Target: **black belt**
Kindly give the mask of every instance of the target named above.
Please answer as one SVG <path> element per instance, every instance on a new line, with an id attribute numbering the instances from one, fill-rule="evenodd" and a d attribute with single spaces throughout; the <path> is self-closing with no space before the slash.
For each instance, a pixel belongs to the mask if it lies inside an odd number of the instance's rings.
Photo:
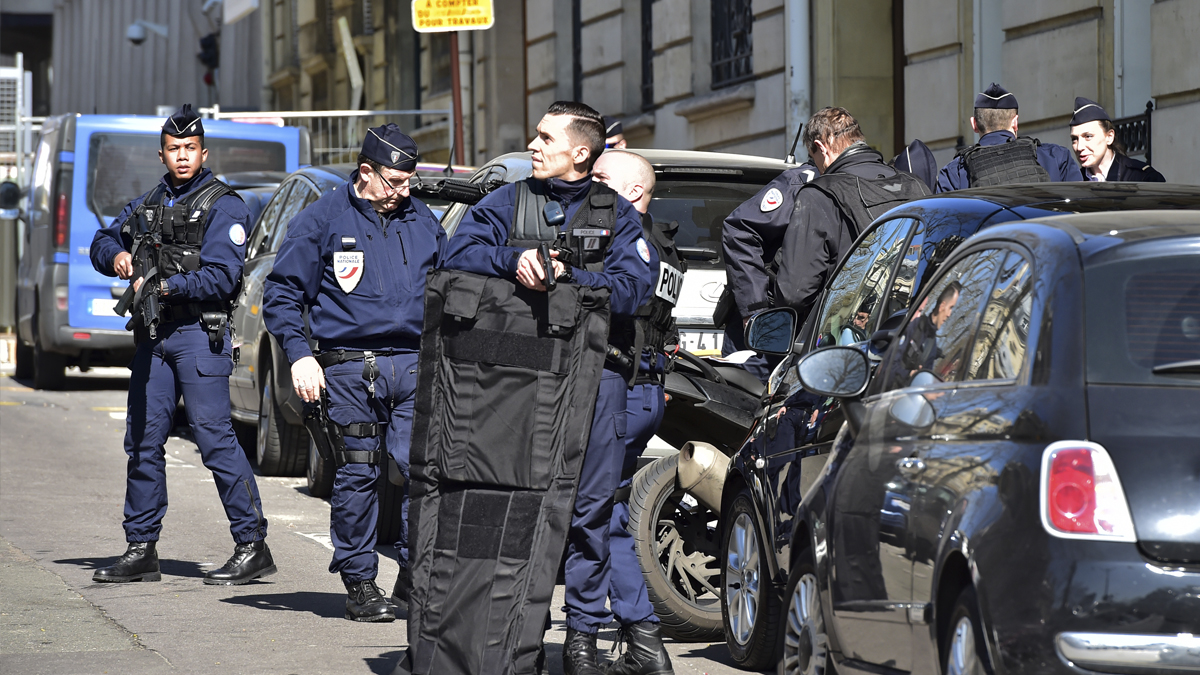
<path id="1" fill-rule="evenodd" d="M 369 464 L 373 465 L 378 464 L 381 456 L 381 451 L 350 451 L 335 451 L 334 456 L 335 462 L 338 467 L 348 464 Z"/>
<path id="2" fill-rule="evenodd" d="M 163 305 L 161 312 L 160 323 L 166 323 L 176 322 L 189 318 L 199 317 L 206 312 L 228 312 L 228 306 L 225 302 L 198 302 L 176 305 Z"/>
<path id="3" fill-rule="evenodd" d="M 317 363 L 323 368 L 351 361 L 360 360 L 364 359 L 368 353 L 378 357 L 386 357 L 404 353 L 396 350 L 385 350 L 381 351 L 369 350 L 360 351 L 356 350 L 335 349 L 314 355 Z"/>

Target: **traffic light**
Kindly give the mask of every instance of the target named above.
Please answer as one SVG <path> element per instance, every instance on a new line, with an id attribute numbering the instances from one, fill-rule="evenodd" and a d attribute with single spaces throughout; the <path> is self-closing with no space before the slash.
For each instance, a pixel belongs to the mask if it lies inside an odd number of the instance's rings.
<path id="1" fill-rule="evenodd" d="M 219 46 L 219 33 L 211 33 L 199 39 L 201 51 L 196 55 L 200 61 L 210 70 L 216 70 L 219 66 L 220 53 Z"/>

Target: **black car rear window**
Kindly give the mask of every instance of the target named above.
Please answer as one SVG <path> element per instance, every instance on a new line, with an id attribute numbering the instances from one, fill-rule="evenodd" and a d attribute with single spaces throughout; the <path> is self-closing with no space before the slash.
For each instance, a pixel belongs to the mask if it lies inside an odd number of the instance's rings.
<path id="1" fill-rule="evenodd" d="M 1088 381 L 1094 383 L 1200 386 L 1200 257 L 1193 255 L 1125 260 L 1089 268 L 1086 272 L 1087 324 L 1087 363 Z"/>
<path id="2" fill-rule="evenodd" d="M 153 188 L 165 173 L 165 168 L 157 157 L 160 146 L 160 136 L 156 134 L 95 133 L 90 136 L 88 162 L 87 203 L 90 210 L 100 217 L 116 217 L 126 204 Z M 286 149 L 283 143 L 206 137 L 205 146 L 209 154 L 204 166 L 216 174 L 255 171 L 286 171 Z"/>

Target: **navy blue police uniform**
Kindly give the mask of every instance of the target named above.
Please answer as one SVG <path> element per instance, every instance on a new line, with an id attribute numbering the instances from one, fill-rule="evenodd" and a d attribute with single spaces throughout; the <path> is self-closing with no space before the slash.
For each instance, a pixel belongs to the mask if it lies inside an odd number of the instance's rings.
<path id="1" fill-rule="evenodd" d="M 1069 149 L 1056 144 L 1042 143 L 1036 147 L 1037 164 L 1041 166 L 1052 182 L 1082 181 L 1079 168 Z M 936 192 L 941 193 L 971 187 L 971 180 L 964 162 L 964 158 L 961 153 L 942 168 L 937 177 Z M 1018 109 L 1018 103 L 1015 96 L 994 82 L 988 89 L 977 94 L 973 105 L 977 109 Z M 983 134 L 980 138 L 977 146 L 986 147 L 1000 146 L 1015 140 L 1016 136 L 1011 131 L 1001 130 Z"/>
<path id="2" fill-rule="evenodd" d="M 1114 156 L 1107 171 L 1103 176 L 1089 173 L 1086 169 L 1080 168 L 1083 180 L 1099 182 L 1166 182 L 1165 177 L 1146 162 L 1132 159 L 1113 146 Z M 1107 121 L 1111 129 L 1111 120 L 1105 109 L 1096 102 L 1084 97 L 1076 97 L 1073 115 L 1069 123 L 1074 133 L 1074 127 L 1094 121 Z"/>
<path id="3" fill-rule="evenodd" d="M 913 174 L 922 180 L 931 192 L 935 189 L 938 169 L 934 155 L 927 145 L 917 138 L 911 142 L 905 149 L 892 160 L 891 165 L 895 168 Z"/>
<path id="4" fill-rule="evenodd" d="M 771 264 L 782 245 L 794 209 L 796 195 L 801 187 L 821 174 L 813 164 L 805 163 L 787 170 L 764 187 L 752 198 L 739 206 L 725 219 L 722 231 L 722 240 L 727 280 L 726 288 L 720 300 L 714 321 L 726 331 L 721 353 L 725 355 L 746 349 L 744 341 L 743 321 L 755 312 L 772 306 L 773 274 Z M 747 359 L 743 367 L 765 383 L 775 363 L 759 355 Z"/>
<path id="5" fill-rule="evenodd" d="M 182 185 L 174 185 L 169 172 L 154 189 L 127 204 L 110 226 L 98 230 L 90 248 L 91 264 L 104 275 L 117 276 L 113 265 L 118 254 L 134 250 L 134 234 L 128 223 L 144 212 L 149 227 L 162 241 L 158 275 L 142 288 L 143 295 L 160 295 L 161 312 L 157 326 L 147 325 L 137 309 L 129 327 L 135 330 L 136 351 L 131 366 L 124 448 L 128 456 L 124 527 L 129 544 L 153 544 L 142 556 L 145 566 L 126 575 L 124 567 L 139 565 L 123 557 L 115 567 L 97 571 L 96 581 L 129 581 L 131 575 L 155 581 L 160 577 L 153 543 L 159 540 L 168 503 L 164 445 L 171 430 L 179 396 L 183 396 L 187 418 L 205 466 L 211 471 L 235 540 L 235 555 L 224 567 L 209 572 L 203 581 L 210 584 L 243 583 L 276 570 L 265 542 L 267 527 L 253 470 L 235 435 L 230 414 L 229 378 L 233 368 L 231 337 L 226 329 L 230 307 L 240 288 L 249 213 L 241 199 L 204 168 Z M 204 135 L 201 121 L 187 104 L 164 124 L 164 132 L 181 139 Z M 202 193 L 220 196 L 205 210 L 193 199 Z M 206 311 L 223 319 L 207 332 L 202 318 Z M 136 269 L 132 281 L 151 270 Z"/>
<path id="6" fill-rule="evenodd" d="M 606 572 L 614 494 L 621 478 L 626 449 L 620 424 L 625 420 L 628 387 L 624 374 L 607 362 L 601 377 L 589 441 L 580 475 L 568 539 L 566 578 L 567 625 L 573 630 L 593 635 L 612 618 L 606 606 L 609 589 L 609 576 Z M 506 245 L 512 230 L 519 184 L 509 184 L 489 194 L 469 211 L 459 225 L 451 242 L 444 267 L 514 280 L 522 249 Z M 611 244 L 604 257 L 603 270 L 596 273 L 575 267 L 571 272 L 575 284 L 610 290 L 610 313 L 615 317 L 631 317 L 647 299 L 653 279 L 650 266 L 651 250 L 643 237 L 640 215 L 625 198 L 618 198 Z M 568 224 L 588 198 L 593 179 L 589 176 L 572 182 L 553 178 L 546 181 L 549 198 L 563 204 Z"/>
<path id="7" fill-rule="evenodd" d="M 340 574 L 351 596 L 347 606 L 347 618 L 360 621 L 389 621 L 395 618 L 383 601 L 360 595 L 367 581 L 373 594 L 379 565 L 375 549 L 379 509 L 376 485 L 389 454 L 406 479 L 401 498 L 401 528 L 396 545 L 401 572 L 396 585 L 397 602 L 407 602 L 409 453 L 416 391 L 418 357 L 424 314 L 423 296 L 427 272 L 442 260 L 447 240 L 437 218 L 425 204 L 409 196 L 390 212 L 379 213 L 354 190 L 360 174 L 356 171 L 348 182 L 327 193 L 292 219 L 264 287 L 264 321 L 292 363 L 312 355 L 323 369 L 328 399 L 328 420 L 341 428 L 346 450 L 335 454 L 336 470 L 331 501 L 331 538 L 335 550 L 328 571 Z M 416 144 L 393 124 L 369 129 L 361 155 L 384 166 L 403 171 L 416 170 Z M 303 309 L 310 309 L 311 336 L 316 342 L 315 354 L 306 338 Z"/>

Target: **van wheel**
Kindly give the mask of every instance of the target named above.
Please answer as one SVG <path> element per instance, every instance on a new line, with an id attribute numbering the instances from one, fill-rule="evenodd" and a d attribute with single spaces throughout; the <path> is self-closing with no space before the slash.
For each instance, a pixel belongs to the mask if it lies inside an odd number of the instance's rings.
<path id="1" fill-rule="evenodd" d="M 274 476 L 297 476 L 303 474 L 307 457 L 307 431 L 302 427 L 289 424 L 282 414 L 274 393 L 274 379 L 273 370 L 269 365 L 261 372 L 262 392 L 260 403 L 258 429 L 256 444 L 256 463 L 263 475 Z"/>
<path id="2" fill-rule="evenodd" d="M 308 490 L 311 496 L 324 499 L 331 496 L 335 471 L 333 461 L 328 462 L 321 457 L 317 450 L 315 442 L 309 437 L 308 461 L 306 473 Z"/>
<path id="3" fill-rule="evenodd" d="M 58 390 L 63 388 L 65 381 L 66 356 L 62 354 L 47 352 L 36 343 L 33 348 L 33 371 L 32 375 L 34 388 L 46 390 Z"/>
<path id="4" fill-rule="evenodd" d="M 693 642 L 721 641 L 723 633 L 720 603 L 717 516 L 677 485 L 678 455 L 670 455 L 644 466 L 633 478 L 629 503 L 629 530 L 634 539 L 635 551 L 645 579 L 649 599 L 660 622 L 660 629 L 663 634 L 676 640 Z"/>
<path id="5" fill-rule="evenodd" d="M 973 586 L 968 585 L 959 595 L 945 634 L 941 642 L 942 661 L 944 665 L 943 672 L 947 675 L 990 675 L 992 671 L 987 662 L 986 645 L 979 617 L 978 606 Z"/>
<path id="6" fill-rule="evenodd" d="M 14 377 L 17 379 L 31 379 L 34 374 L 34 350 L 32 346 L 27 345 L 17 336 L 16 341 L 14 358 L 15 362 L 15 368 Z"/>

